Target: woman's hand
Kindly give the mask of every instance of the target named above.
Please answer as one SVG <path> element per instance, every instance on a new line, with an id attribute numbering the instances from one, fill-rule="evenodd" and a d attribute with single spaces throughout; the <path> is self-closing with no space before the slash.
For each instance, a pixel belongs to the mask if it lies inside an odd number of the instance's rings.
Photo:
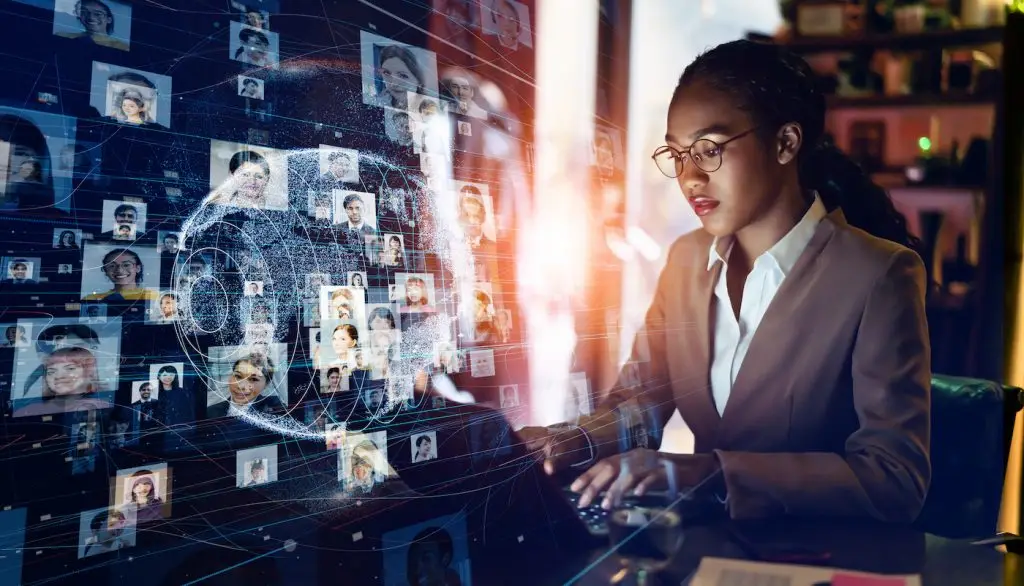
<path id="1" fill-rule="evenodd" d="M 570 487 L 574 492 L 580 493 L 579 507 L 589 506 L 602 491 L 607 491 L 600 505 L 606 509 L 619 505 L 623 497 L 630 493 L 639 496 L 651 490 L 666 490 L 672 487 L 684 489 L 695 487 L 718 471 L 717 460 L 710 454 L 676 455 L 669 456 L 650 449 L 641 448 L 613 456 L 600 461 L 577 479 Z"/>
<path id="2" fill-rule="evenodd" d="M 573 465 L 582 463 L 591 457 L 590 447 L 584 434 L 578 427 L 552 428 L 542 427 L 525 427 L 517 432 L 518 436 L 523 440 L 528 451 L 533 452 L 538 459 L 543 460 L 545 472 L 552 475 L 562 471 Z"/>

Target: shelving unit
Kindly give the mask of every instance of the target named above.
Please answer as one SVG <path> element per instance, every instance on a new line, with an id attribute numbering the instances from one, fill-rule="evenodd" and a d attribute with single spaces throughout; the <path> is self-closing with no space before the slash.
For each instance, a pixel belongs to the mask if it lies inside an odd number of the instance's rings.
<path id="1" fill-rule="evenodd" d="M 747 37 L 756 41 L 781 42 L 789 49 L 804 56 L 841 53 L 868 54 L 874 51 L 903 52 L 979 47 L 1004 43 L 1005 26 L 983 27 L 913 33 L 872 34 L 830 37 L 796 37 L 780 41 L 761 35 L 752 34 Z M 973 347 L 981 320 L 980 297 L 990 291 L 991 268 L 982 266 L 979 271 L 980 276 L 972 292 L 933 299 L 928 308 L 930 325 L 932 330 L 933 362 L 936 368 L 950 374 L 975 375 L 978 348 Z M 918 227 L 919 213 L 925 211 L 942 211 L 949 221 L 956 221 L 958 225 L 976 222 L 981 224 L 994 213 L 991 203 L 994 185 L 966 186 L 938 185 L 905 185 L 902 169 L 882 169 L 875 180 L 887 190 L 898 208 L 906 214 L 909 225 Z M 831 111 L 860 109 L 891 110 L 885 116 L 898 109 L 990 106 L 999 111 L 1003 106 L 997 91 L 969 93 L 892 95 L 828 96 L 828 106 Z M 985 265 L 985 250 L 991 247 L 982 246 L 980 257 L 976 260 Z"/>
<path id="2" fill-rule="evenodd" d="M 842 52 L 869 49 L 881 49 L 895 51 L 902 51 L 1002 43 L 1004 34 L 1004 27 L 972 28 L 932 31 L 910 34 L 893 33 L 889 34 L 871 34 L 860 36 L 814 37 L 796 37 L 786 42 L 786 46 L 795 52 L 806 54 L 829 52 Z M 747 36 L 752 40 L 767 40 L 763 35 L 752 34 Z"/>
<path id="3" fill-rule="evenodd" d="M 833 110 L 838 109 L 870 108 L 913 107 L 929 107 L 991 105 L 997 100 L 997 96 L 986 94 L 976 94 L 961 93 L 957 94 L 936 94 L 882 95 L 856 96 L 828 96 L 828 107 Z"/>

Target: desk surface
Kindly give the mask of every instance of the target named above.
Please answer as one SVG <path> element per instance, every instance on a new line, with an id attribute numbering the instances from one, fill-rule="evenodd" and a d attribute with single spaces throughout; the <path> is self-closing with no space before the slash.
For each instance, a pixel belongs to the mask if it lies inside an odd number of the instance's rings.
<path id="1" fill-rule="evenodd" d="M 854 522 L 809 522 L 787 521 L 785 526 L 755 526 L 751 528 L 762 539 L 809 547 L 823 548 L 832 554 L 831 567 L 889 574 L 920 574 L 925 586 L 998 586 L 1024 584 L 1024 558 L 1012 554 L 1004 555 L 991 547 L 971 546 L 969 540 L 947 539 L 906 528 Z M 474 586 L 488 586 L 492 584 L 518 584 L 543 585 L 552 584 L 606 585 L 621 566 L 617 557 L 605 546 L 564 560 L 560 567 L 475 568 Z M 686 584 L 704 556 L 751 560 L 750 554 L 733 538 L 733 531 L 747 531 L 747 527 L 728 522 L 688 528 L 683 545 L 662 577 L 662 584 Z"/>

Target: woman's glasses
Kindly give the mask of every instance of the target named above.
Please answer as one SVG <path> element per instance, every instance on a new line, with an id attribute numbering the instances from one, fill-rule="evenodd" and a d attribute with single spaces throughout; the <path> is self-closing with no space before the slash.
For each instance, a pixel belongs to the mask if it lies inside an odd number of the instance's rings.
<path id="1" fill-rule="evenodd" d="M 716 172 L 722 166 L 722 153 L 724 145 L 750 134 L 759 127 L 755 126 L 722 142 L 718 142 L 705 138 L 697 140 L 689 147 L 681 151 L 667 145 L 662 146 L 655 150 L 652 157 L 661 172 L 667 177 L 676 178 L 682 175 L 686 162 L 691 160 L 697 168 L 706 173 Z"/>

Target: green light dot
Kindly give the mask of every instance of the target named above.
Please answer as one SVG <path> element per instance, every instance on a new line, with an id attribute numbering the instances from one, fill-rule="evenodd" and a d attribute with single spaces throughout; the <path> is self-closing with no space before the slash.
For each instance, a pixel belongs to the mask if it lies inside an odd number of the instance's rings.
<path id="1" fill-rule="evenodd" d="M 930 139 L 926 137 L 921 137 L 918 141 L 918 145 L 922 151 L 929 151 L 932 145 Z"/>

